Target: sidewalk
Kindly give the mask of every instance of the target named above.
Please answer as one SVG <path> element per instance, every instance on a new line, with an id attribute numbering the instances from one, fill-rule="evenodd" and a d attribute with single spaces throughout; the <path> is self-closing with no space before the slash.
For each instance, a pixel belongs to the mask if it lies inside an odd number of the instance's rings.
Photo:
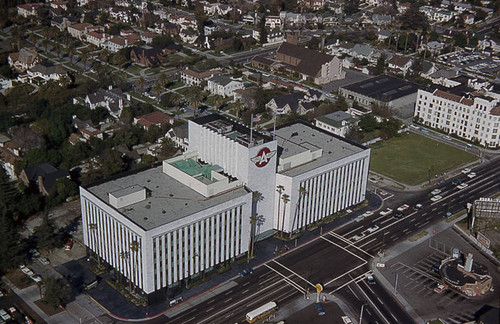
<path id="1" fill-rule="evenodd" d="M 244 264 L 231 263 L 231 269 L 224 273 L 215 275 L 213 279 L 198 286 L 190 289 L 184 289 L 176 296 L 183 296 L 184 302 L 174 307 L 169 308 L 168 303 L 168 299 L 157 304 L 144 307 L 137 307 L 130 303 L 106 283 L 104 277 L 97 287 L 89 291 L 89 296 L 107 312 L 113 318 L 124 321 L 132 321 L 136 322 L 141 320 L 145 321 L 162 315 L 173 316 L 220 293 L 229 289 L 237 284 L 232 280 L 238 277 L 238 273 L 246 268 L 257 268 L 272 259 L 279 256 L 275 251 L 287 246 L 292 250 L 296 247 L 300 246 L 318 238 L 319 235 L 348 224 L 368 209 L 372 210 L 380 207 L 382 201 L 377 195 L 368 195 L 369 205 L 361 209 L 336 220 L 329 224 L 311 231 L 303 231 L 302 236 L 291 242 L 285 242 L 279 239 L 272 237 L 266 239 L 255 244 L 255 258 Z"/>

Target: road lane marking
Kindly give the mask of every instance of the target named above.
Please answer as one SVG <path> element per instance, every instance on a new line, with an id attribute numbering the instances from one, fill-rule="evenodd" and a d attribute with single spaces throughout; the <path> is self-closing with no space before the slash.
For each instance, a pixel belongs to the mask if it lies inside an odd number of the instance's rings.
<path id="1" fill-rule="evenodd" d="M 215 308 L 213 307 L 212 307 L 208 309 L 207 308 L 206 312 L 209 312 Z"/>
<path id="2" fill-rule="evenodd" d="M 415 219 L 417 218 L 414 218 L 409 221 L 411 223 L 417 220 Z"/>
<path id="3" fill-rule="evenodd" d="M 361 247 L 371 243 L 378 240 L 376 239 L 378 238 L 374 238 L 374 239 L 364 243 L 358 247 Z"/>
<path id="4" fill-rule="evenodd" d="M 390 217 L 388 218 L 380 223 L 380 224 L 384 224 L 390 221 L 391 219 L 392 221 L 392 217 Z"/>
<path id="5" fill-rule="evenodd" d="M 244 294 L 248 292 L 250 290 L 248 289 L 245 290 L 240 293 Z"/>
<path id="6" fill-rule="evenodd" d="M 223 302 L 226 303 L 232 300 L 234 298 L 231 297 L 229 298 L 228 299 Z"/>
<path id="7" fill-rule="evenodd" d="M 358 266 L 350 270 L 350 271 L 338 276 L 335 278 L 324 284 L 325 287 L 334 282 L 340 278 L 346 275 L 350 274 L 350 272 L 352 272 L 365 265 L 367 263 L 365 260 L 365 262 Z"/>
<path id="8" fill-rule="evenodd" d="M 354 282 L 355 283 L 357 283 L 357 280 L 361 279 L 362 281 L 366 274 L 366 273 L 370 273 L 372 271 L 368 271 L 368 272 L 362 274 L 354 278 L 349 281 L 338 287 L 334 290 L 328 293 L 330 294 L 330 295 L 341 289 L 350 284 Z M 353 277 L 349 274 L 349 275 L 351 278 Z M 325 286 L 327 285 L 326 283 Z"/>
<path id="9" fill-rule="evenodd" d="M 290 276 L 286 276 L 280 273 L 280 272 L 269 265 L 268 264 L 264 264 L 266 267 L 280 275 L 284 281 L 300 292 L 303 293 L 305 292 L 305 289 L 303 288 L 297 283 L 290 279 Z M 314 285 L 313 286 L 314 288 Z"/>
<path id="10" fill-rule="evenodd" d="M 273 262 L 279 265 L 295 275 L 312 286 L 313 287 L 315 287 L 315 284 L 314 284 L 303 277 L 301 276 L 297 273 L 287 267 L 279 262 L 275 260 L 273 260 Z"/>
<path id="11" fill-rule="evenodd" d="M 372 255 L 360 248 L 355 245 L 349 240 L 340 235 L 333 232 L 331 232 L 327 234 L 329 234 L 334 237 L 341 239 L 345 242 L 349 244 L 347 247 L 349 247 L 351 246 L 359 250 L 359 251 L 364 253 L 371 257 L 373 257 Z"/>
<path id="12" fill-rule="evenodd" d="M 193 322 L 191 321 L 193 320 L 197 317 L 193 317 L 188 320 L 181 323 L 181 324 L 185 324 Z"/>
<path id="13" fill-rule="evenodd" d="M 364 227 L 362 226 L 360 226 L 356 228 L 349 232 L 343 235 L 346 236 L 347 236 L 352 233 L 359 230 L 360 229 Z"/>
<path id="14" fill-rule="evenodd" d="M 348 250 L 344 247 L 343 247 L 328 239 L 323 236 L 320 237 L 324 240 L 325 240 L 338 247 L 352 255 L 363 261 L 365 261 L 365 260 L 356 254 Z M 354 246 L 354 243 L 353 243 L 346 247 L 353 246 Z M 365 253 L 369 255 L 369 254 L 365 252 Z"/>

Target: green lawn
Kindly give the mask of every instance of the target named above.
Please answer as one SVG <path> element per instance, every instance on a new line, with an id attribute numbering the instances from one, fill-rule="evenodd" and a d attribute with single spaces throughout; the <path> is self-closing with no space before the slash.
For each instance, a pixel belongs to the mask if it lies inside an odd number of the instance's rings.
<path id="1" fill-rule="evenodd" d="M 400 182 L 411 185 L 415 185 L 428 181 L 430 175 L 432 179 L 436 175 L 440 175 L 444 172 L 446 172 L 477 159 L 477 157 L 467 152 L 437 141 L 413 133 L 409 133 L 387 141 L 377 143 L 371 146 L 371 162 L 370 166 L 371 170 L 389 177 Z"/>

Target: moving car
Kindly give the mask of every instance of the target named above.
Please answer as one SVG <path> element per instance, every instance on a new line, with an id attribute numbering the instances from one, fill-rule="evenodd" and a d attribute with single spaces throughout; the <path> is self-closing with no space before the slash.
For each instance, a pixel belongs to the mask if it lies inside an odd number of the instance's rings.
<path id="1" fill-rule="evenodd" d="M 0 318 L 5 321 L 7 321 L 11 319 L 11 317 L 4 309 L 0 309 Z"/>
<path id="2" fill-rule="evenodd" d="M 442 138 L 449 141 L 453 139 L 451 137 L 447 135 L 443 135 Z"/>
<path id="3" fill-rule="evenodd" d="M 387 209 L 381 212 L 380 211 L 380 215 L 385 216 L 391 214 L 393 210 L 391 208 L 387 208 Z"/>
<path id="4" fill-rule="evenodd" d="M 251 268 L 248 268 L 244 269 L 239 273 L 240 277 L 246 276 L 252 274 L 253 270 Z"/>
<path id="5" fill-rule="evenodd" d="M 378 230 L 379 228 L 379 226 L 375 225 L 371 227 L 366 230 L 368 233 L 372 233 Z"/>
<path id="6" fill-rule="evenodd" d="M 470 168 L 466 168 L 461 171 L 463 174 L 466 174 L 472 171 L 471 170 Z"/>
<path id="7" fill-rule="evenodd" d="M 369 284 L 374 284 L 376 283 L 372 274 L 368 273 L 366 273 L 365 276 Z"/>
<path id="8" fill-rule="evenodd" d="M 472 178 L 476 177 L 476 173 L 475 172 L 471 172 L 466 176 L 468 177 L 472 179 Z"/>
<path id="9" fill-rule="evenodd" d="M 460 185 L 463 181 L 463 179 L 461 178 L 457 179 L 456 179 L 452 181 L 452 184 L 455 185 Z"/>
<path id="10" fill-rule="evenodd" d="M 416 204 L 413 208 L 414 210 L 418 210 L 423 208 L 423 205 L 421 204 Z"/>
<path id="11" fill-rule="evenodd" d="M 409 209 L 410 206 L 406 204 L 403 205 L 397 208 L 397 210 L 403 212 Z"/>
<path id="12" fill-rule="evenodd" d="M 435 189 L 430 193 L 433 195 L 437 195 L 442 192 L 441 191 L 440 189 Z"/>
<path id="13" fill-rule="evenodd" d="M 361 236 L 356 235 L 350 238 L 351 240 L 356 241 L 357 241 L 363 238 L 364 236 L 364 234 L 360 235 Z"/>
<path id="14" fill-rule="evenodd" d="M 394 214 L 394 218 L 399 219 L 403 218 L 404 214 L 402 211 L 398 211 Z"/>
<path id="15" fill-rule="evenodd" d="M 467 183 L 463 183 L 457 186 L 458 189 L 463 189 L 469 186 L 468 185 Z"/>
<path id="16" fill-rule="evenodd" d="M 349 317 L 347 316 L 342 316 L 343 323 L 346 324 L 351 324 L 353 323 Z"/>
<path id="17" fill-rule="evenodd" d="M 374 214 L 374 212 L 372 211 L 367 211 L 361 215 L 365 216 L 363 217 L 368 217 Z"/>
<path id="18" fill-rule="evenodd" d="M 431 200 L 431 201 L 435 202 L 443 198 L 441 195 L 436 195 L 432 197 Z"/>
<path id="19" fill-rule="evenodd" d="M 183 301 L 183 297 L 181 296 L 179 296 L 175 298 L 170 301 L 169 304 L 170 307 L 175 305 Z"/>

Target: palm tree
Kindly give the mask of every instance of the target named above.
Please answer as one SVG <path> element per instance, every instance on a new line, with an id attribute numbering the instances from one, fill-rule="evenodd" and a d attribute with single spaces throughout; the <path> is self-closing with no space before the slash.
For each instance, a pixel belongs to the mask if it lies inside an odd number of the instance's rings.
<path id="1" fill-rule="evenodd" d="M 73 46 L 70 46 L 66 48 L 67 54 L 70 60 L 71 65 L 73 62 L 73 55 L 75 54 L 75 50 Z"/>
<path id="2" fill-rule="evenodd" d="M 241 101 L 236 101 L 235 106 L 235 110 L 237 119 L 239 120 L 241 119 L 241 115 L 244 109 L 244 107 Z"/>
<path id="3" fill-rule="evenodd" d="M 157 96 L 158 100 L 160 100 L 161 95 L 165 89 L 159 82 L 157 82 L 153 85 L 152 90 Z"/>
<path id="4" fill-rule="evenodd" d="M 255 236 L 256 238 L 255 230 L 256 232 L 256 225 L 259 219 L 259 217 L 257 213 L 254 213 L 251 217 L 250 215 L 251 234 L 251 247 L 250 254 L 249 258 L 253 258 L 254 256 Z"/>
<path id="5" fill-rule="evenodd" d="M 145 79 L 141 76 L 140 78 L 136 80 L 137 87 L 138 85 L 140 89 L 140 92 L 142 95 L 144 88 L 146 82 Z"/>
<path id="6" fill-rule="evenodd" d="M 188 96 L 187 100 L 188 98 L 189 103 L 193 106 L 194 110 L 193 114 L 196 115 L 197 111 L 198 108 L 203 98 L 203 96 L 199 88 L 195 87 L 193 87 L 189 90 L 192 90 L 187 94 Z"/>
<path id="7" fill-rule="evenodd" d="M 60 58 L 61 48 L 61 47 L 60 43 L 56 42 L 54 48 L 54 50 L 56 54 L 58 59 Z"/>
<path id="8" fill-rule="evenodd" d="M 279 194 L 278 203 L 278 215 L 279 215 L 280 209 L 280 205 L 282 197 L 282 194 L 284 190 L 284 186 L 282 185 L 278 185 L 276 190 Z M 279 231 L 279 216 L 278 217 L 278 222 L 277 227 Z"/>
<path id="9" fill-rule="evenodd" d="M 215 107 L 218 113 L 220 110 L 220 109 L 222 102 L 222 97 L 219 95 L 215 95 L 214 100 Z"/>
<path id="10" fill-rule="evenodd" d="M 306 189 L 304 187 L 300 186 L 299 189 L 299 196 L 295 209 L 295 211 L 292 226 L 289 237 L 291 238 L 294 231 L 295 222 L 297 217 L 298 209 L 298 207 L 302 199 L 307 193 Z"/>
<path id="11" fill-rule="evenodd" d="M 290 201 L 289 196 L 290 195 L 284 194 L 282 196 L 282 200 L 284 205 L 283 210 L 283 216 L 282 223 L 281 234 L 281 238 L 283 238 L 284 224 L 285 218 L 286 204 Z"/>
<path id="12" fill-rule="evenodd" d="M 82 51 L 79 56 L 79 57 L 83 64 L 84 68 L 85 71 L 86 69 L 86 64 L 88 57 L 87 53 L 83 51 Z"/>
<path id="13" fill-rule="evenodd" d="M 168 78 L 166 74 L 163 71 L 163 74 L 162 72 L 158 78 L 158 83 L 159 83 L 164 87 L 166 86 L 168 82 Z"/>
<path id="14" fill-rule="evenodd" d="M 103 49 L 100 54 L 101 60 L 102 60 L 107 63 L 109 59 L 110 55 L 109 51 L 105 49 Z"/>
<path id="15" fill-rule="evenodd" d="M 89 230 L 93 232 L 94 234 L 94 242 L 96 250 L 96 254 L 98 263 L 98 267 L 100 270 L 101 266 L 101 259 L 99 253 L 99 248 L 97 235 L 97 231 L 98 227 L 96 223 L 92 223 L 87 226 L 89 226 Z"/>
<path id="16" fill-rule="evenodd" d="M 134 241 L 131 242 L 129 246 L 130 250 L 131 251 L 135 254 L 137 254 L 140 248 L 140 246 L 138 242 L 134 240 Z M 136 255 L 133 259 L 136 261 L 137 261 L 137 257 Z M 136 264 L 134 264 L 134 268 L 136 268 Z M 134 288 L 135 290 L 135 287 Z"/>
<path id="17" fill-rule="evenodd" d="M 37 38 L 36 37 L 34 33 L 35 32 L 31 32 L 28 36 L 28 40 L 33 46 L 35 43 Z"/>
<path id="18" fill-rule="evenodd" d="M 132 289 L 131 277 L 130 273 L 129 264 L 130 253 L 128 252 L 123 251 L 121 252 L 120 253 L 120 257 L 126 264 L 126 272 L 127 272 L 126 276 L 128 277 L 129 285 L 129 290 L 131 293 Z"/>
<path id="19" fill-rule="evenodd" d="M 47 55 L 48 49 L 49 40 L 45 38 L 43 40 L 42 38 L 41 44 L 42 42 L 42 46 L 44 47 L 45 54 L 46 53 Z"/>

